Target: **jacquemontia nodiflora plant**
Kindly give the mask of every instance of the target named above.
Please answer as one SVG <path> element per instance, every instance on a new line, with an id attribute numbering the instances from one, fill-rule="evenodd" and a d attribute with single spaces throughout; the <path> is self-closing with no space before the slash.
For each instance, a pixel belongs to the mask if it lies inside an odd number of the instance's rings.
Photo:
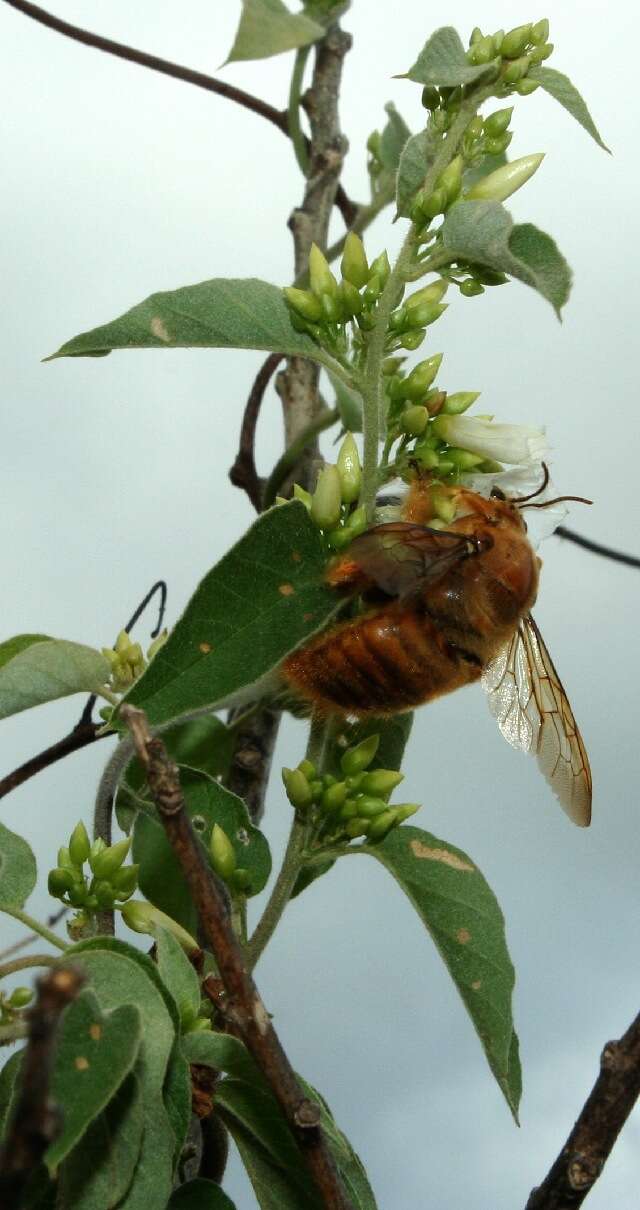
<path id="1" fill-rule="evenodd" d="M 437 326 L 450 303 L 479 307 L 484 293 L 516 279 L 537 290 L 559 314 L 570 292 L 570 271 L 551 237 L 529 223 L 514 224 L 503 204 L 541 168 L 542 151 L 507 159 L 516 107 L 544 88 L 603 146 L 584 102 L 566 76 L 546 65 L 553 50 L 545 19 L 491 35 L 474 29 L 466 50 L 453 28 L 439 29 L 426 43 L 406 77 L 421 89 L 425 126 L 413 135 L 391 105 L 385 127 L 367 140 L 371 200 L 352 214 L 352 227 L 336 248 L 326 248 L 326 222 L 309 231 L 298 280 L 283 290 L 260 280 L 216 279 L 151 297 L 111 323 L 71 339 L 55 356 L 98 356 L 121 348 L 232 347 L 263 349 L 325 370 L 336 402 L 324 411 L 310 379 L 310 415 L 262 491 L 262 513 L 250 530 L 201 581 L 182 617 L 145 652 L 124 630 L 112 646 L 93 648 L 43 635 L 17 635 L 0 646 L 0 709 L 5 716 L 64 695 L 89 692 L 103 698 L 102 725 L 121 738 L 99 790 L 93 837 L 81 820 L 50 861 L 49 891 L 67 910 L 67 939 L 33 918 L 23 906 L 36 884 L 35 861 L 26 840 L 1 827 L 2 910 L 23 921 L 57 950 L 54 957 L 4 961 L 0 976 L 54 961 L 76 963 L 87 984 L 63 1015 L 51 1082 L 65 1122 L 44 1148 L 32 1191 L 33 1203 L 71 1210 L 140 1205 L 161 1210 L 190 1194 L 229 1207 L 216 1182 L 202 1180 L 190 1155 L 192 1114 L 231 1133 L 263 1207 L 321 1206 L 317 1185 L 280 1114 L 277 1084 L 252 1059 L 215 956 L 203 949 L 191 885 L 178 868 L 121 712 L 122 703 L 143 710 L 180 769 L 184 799 L 205 860 L 225 888 L 229 913 L 248 971 L 253 968 L 291 900 L 348 854 L 370 856 L 392 874 L 430 932 L 472 1019 L 492 1072 L 515 1116 L 522 1083 L 511 1005 L 514 976 L 496 898 L 469 856 L 408 821 L 419 810 L 416 802 L 393 802 L 412 716 L 359 720 L 314 712 L 307 749 L 296 768 L 283 770 L 284 793 L 293 817 L 291 836 L 266 906 L 253 932 L 247 929 L 247 902 L 269 882 L 272 861 L 266 839 L 231 784 L 239 736 L 264 713 L 292 703 L 280 671 L 288 656 L 337 620 L 344 602 L 326 579 L 327 566 L 372 526 L 398 517 L 398 484 L 424 483 L 431 532 L 445 532 L 456 520 L 456 488 L 524 496 L 538 486 L 547 442 L 535 422 L 525 428 L 477 411 L 480 388 L 489 399 L 491 384 L 456 383 L 454 355 L 443 361 Z M 337 20 L 345 5 L 311 2 L 296 17 L 263 0 L 252 0 L 238 31 L 235 58 L 255 57 L 296 48 L 288 120 L 293 148 L 310 181 L 309 150 L 300 126 L 300 103 L 308 50 L 316 42 L 321 60 L 344 57 Z M 361 1164 L 320 1100 L 320 1126 L 348 1205 L 374 1207 L 375 1198 Z M 398 257 L 367 247 L 366 227 L 389 204 L 407 231 Z M 324 465 L 309 480 L 304 463 L 290 492 L 287 485 L 318 433 L 334 425 L 341 443 L 335 465 Z M 21 986 L 0 998 L 2 1039 L 23 1039 L 29 990 Z M 22 1057 L 16 1052 L 0 1076 L 0 1105 L 6 1130 L 20 1097 Z M 153 938 L 152 955 L 110 934 L 113 915 L 130 929 Z M 218 1001 L 202 991 L 205 978 L 221 979 Z M 111 836 L 112 803 L 124 839 Z M 174 1182 L 190 1188 L 172 1195 Z"/>

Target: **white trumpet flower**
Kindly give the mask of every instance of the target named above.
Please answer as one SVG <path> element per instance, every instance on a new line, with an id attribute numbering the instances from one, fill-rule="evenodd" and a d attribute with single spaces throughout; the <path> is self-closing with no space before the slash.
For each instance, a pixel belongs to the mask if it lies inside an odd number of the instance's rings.
<path id="1" fill-rule="evenodd" d="M 514 465 L 530 465 L 545 460 L 549 449 L 544 430 L 526 426 L 496 423 L 486 419 L 465 415 L 439 415 L 433 423 L 433 431 L 441 439 L 452 445 L 469 451 L 486 459 Z"/>

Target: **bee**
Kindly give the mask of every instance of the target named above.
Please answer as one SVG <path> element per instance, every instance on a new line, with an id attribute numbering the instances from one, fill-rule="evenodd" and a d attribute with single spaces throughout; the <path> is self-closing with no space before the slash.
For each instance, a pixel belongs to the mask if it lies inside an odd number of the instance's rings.
<path id="1" fill-rule="evenodd" d="M 592 782 L 587 754 L 564 689 L 530 611 L 536 600 L 541 563 L 528 539 L 521 508 L 546 506 L 530 503 L 549 482 L 546 467 L 544 484 L 533 495 L 509 500 L 496 490 L 489 499 L 464 488 L 441 488 L 455 500 L 456 518 L 444 529 L 431 524 L 432 496 L 428 479 L 417 477 L 411 487 L 400 520 L 375 525 L 353 541 L 345 553 L 329 564 L 325 578 L 332 587 L 358 599 L 358 612 L 321 633 L 288 656 L 282 668 L 292 692 L 325 713 L 353 716 L 391 716 L 414 708 L 480 679 L 501 732 L 510 745 L 536 755 L 539 766 L 569 817 L 581 827 L 590 823 Z"/>

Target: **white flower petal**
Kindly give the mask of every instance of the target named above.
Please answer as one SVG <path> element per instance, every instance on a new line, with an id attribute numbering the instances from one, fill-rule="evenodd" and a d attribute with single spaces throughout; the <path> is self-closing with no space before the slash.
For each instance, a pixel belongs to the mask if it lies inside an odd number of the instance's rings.
<path id="1" fill-rule="evenodd" d="M 458 416 L 439 416 L 436 422 L 437 435 L 452 445 L 460 447 L 485 458 L 513 464 L 524 465 L 544 460 L 548 453 L 548 444 L 543 430 L 525 426 L 496 423 L 473 416 L 462 415 Z"/>

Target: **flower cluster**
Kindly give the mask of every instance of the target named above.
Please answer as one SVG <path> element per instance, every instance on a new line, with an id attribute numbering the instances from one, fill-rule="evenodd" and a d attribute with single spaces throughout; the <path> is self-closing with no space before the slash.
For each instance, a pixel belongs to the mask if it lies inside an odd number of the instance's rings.
<path id="1" fill-rule="evenodd" d="M 530 22 L 514 28 L 507 32 L 500 30 L 492 35 L 484 35 L 477 26 L 472 32 L 467 57 L 470 64 L 477 66 L 491 63 L 497 60 L 499 68 L 499 81 L 506 89 L 514 91 L 523 96 L 530 95 L 538 86 L 538 81 L 527 79 L 530 67 L 542 63 L 551 56 L 554 46 L 549 41 L 549 20 L 543 19 L 534 24 Z"/>
<path id="2" fill-rule="evenodd" d="M 25 986 L 20 986 L 13 989 L 11 993 L 5 993 L 0 990 L 0 1026 L 11 1025 L 22 1015 L 22 1010 L 29 1005 L 33 997 L 33 990 Z"/>
<path id="3" fill-rule="evenodd" d="M 152 642 L 147 651 L 146 659 L 139 643 L 132 642 L 127 631 L 123 629 L 118 635 L 114 648 L 102 648 L 102 653 L 108 661 L 111 667 L 110 688 L 117 693 L 125 693 L 145 670 L 147 664 L 166 641 L 169 633 L 165 630 Z"/>
<path id="4" fill-rule="evenodd" d="M 212 830 L 209 847 L 209 856 L 214 870 L 220 879 L 225 882 L 233 894 L 243 894 L 250 890 L 251 884 L 251 874 L 246 868 L 238 866 L 235 849 L 229 837 L 222 827 L 216 823 Z"/>
<path id="5" fill-rule="evenodd" d="M 80 821 L 71 833 L 68 846 L 61 846 L 57 856 L 57 866 L 49 872 L 48 881 L 49 894 L 66 904 L 82 910 L 73 922 L 76 930 L 83 927 L 96 912 L 113 909 L 116 905 L 130 898 L 137 886 L 139 865 L 135 864 L 124 867 L 124 862 L 129 852 L 131 841 L 129 837 L 108 847 L 100 837 L 91 843 L 84 824 Z M 84 872 L 85 862 L 89 865 L 90 874 Z"/>
<path id="6" fill-rule="evenodd" d="M 313 493 L 308 492 L 298 484 L 294 484 L 293 495 L 305 504 L 313 521 L 323 533 L 330 549 L 337 551 L 345 547 L 366 528 L 367 521 L 365 509 L 357 506 L 362 480 L 362 471 L 358 448 L 353 434 L 347 431 L 341 445 L 336 464 L 325 463 L 318 472 L 316 487 Z M 286 503 L 284 497 L 276 497 L 276 503 Z"/>
<path id="7" fill-rule="evenodd" d="M 294 769 L 283 768 L 282 775 L 287 797 L 296 811 L 313 822 L 315 843 L 320 845 L 347 842 L 362 837 L 371 842 L 379 842 L 394 828 L 419 811 L 419 804 L 407 803 L 390 806 L 387 799 L 404 778 L 398 771 L 381 768 L 369 769 L 379 745 L 380 736 L 375 734 L 343 751 L 340 762 L 343 777 L 339 778 L 329 773 L 320 774 L 312 762 L 305 759 Z"/>

